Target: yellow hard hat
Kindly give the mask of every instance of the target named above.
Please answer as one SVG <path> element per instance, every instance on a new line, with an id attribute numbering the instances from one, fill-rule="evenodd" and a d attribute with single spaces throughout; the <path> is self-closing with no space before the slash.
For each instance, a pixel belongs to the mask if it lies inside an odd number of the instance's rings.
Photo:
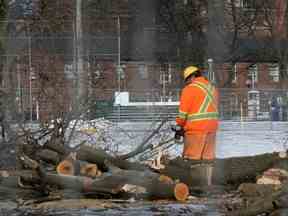
<path id="1" fill-rule="evenodd" d="M 192 74 L 200 70 L 199 69 L 199 68 L 195 66 L 189 66 L 187 67 L 186 67 L 183 73 L 184 80 Z"/>

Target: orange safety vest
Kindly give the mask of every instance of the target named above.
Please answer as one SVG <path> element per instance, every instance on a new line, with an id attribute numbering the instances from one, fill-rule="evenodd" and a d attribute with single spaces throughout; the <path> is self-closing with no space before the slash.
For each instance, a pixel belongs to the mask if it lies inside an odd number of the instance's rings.
<path id="1" fill-rule="evenodd" d="M 218 94 L 216 88 L 207 80 L 203 77 L 196 77 L 191 83 L 184 87 L 181 93 L 179 110 L 179 114 L 176 118 L 176 123 L 184 128 L 186 133 L 193 132 L 201 131 L 206 132 L 215 132 L 218 127 Z"/>

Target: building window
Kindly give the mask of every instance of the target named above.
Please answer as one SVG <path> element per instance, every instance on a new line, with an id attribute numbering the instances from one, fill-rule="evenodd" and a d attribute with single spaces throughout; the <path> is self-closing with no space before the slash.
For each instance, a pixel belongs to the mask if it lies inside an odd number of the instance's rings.
<path id="1" fill-rule="evenodd" d="M 279 73 L 280 75 L 279 71 L 280 73 L 279 68 L 279 64 L 277 63 L 270 63 L 268 66 L 269 76 L 271 80 L 275 82 L 279 82 Z"/>
<path id="2" fill-rule="evenodd" d="M 188 0 L 183 0 L 183 4 L 186 5 L 188 4 Z"/>
<path id="3" fill-rule="evenodd" d="M 235 83 L 237 82 L 237 63 L 233 63 L 235 64 L 232 64 L 231 68 L 232 78 L 232 82 Z"/>
<path id="4" fill-rule="evenodd" d="M 240 6 L 245 9 L 256 9 L 256 1 L 254 0 L 240 0 Z"/>
<path id="5" fill-rule="evenodd" d="M 172 83 L 172 65 L 170 64 L 164 64 L 160 65 L 160 83 L 161 85 L 170 84 Z"/>
<path id="6" fill-rule="evenodd" d="M 257 64 L 253 64 L 249 66 L 248 69 L 248 79 L 251 81 L 252 85 L 256 82 L 258 81 L 258 69 Z"/>
<path id="7" fill-rule="evenodd" d="M 139 75 L 141 79 L 148 79 L 148 70 L 147 65 L 141 64 L 140 64 L 138 70 Z"/>

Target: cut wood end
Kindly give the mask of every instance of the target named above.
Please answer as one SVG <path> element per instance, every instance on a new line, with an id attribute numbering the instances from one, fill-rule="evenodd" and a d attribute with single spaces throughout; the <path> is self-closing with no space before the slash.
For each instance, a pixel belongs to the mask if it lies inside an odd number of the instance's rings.
<path id="1" fill-rule="evenodd" d="M 283 151 L 279 152 L 279 157 L 282 158 L 286 158 L 287 156 L 287 152 L 286 151 Z"/>
<path id="2" fill-rule="evenodd" d="M 81 132 L 86 134 L 89 135 L 95 134 L 97 131 L 97 129 L 93 127 L 89 128 L 84 128 L 80 129 Z"/>
<path id="3" fill-rule="evenodd" d="M 180 201 L 184 201 L 188 198 L 189 194 L 189 189 L 187 185 L 183 183 L 177 183 L 174 188 L 174 195 L 176 199 L 176 200 Z"/>
<path id="4" fill-rule="evenodd" d="M 68 160 L 63 160 L 63 161 L 59 163 L 56 169 L 57 173 L 63 175 L 74 175 L 75 172 L 74 167 L 72 162 Z"/>
<path id="5" fill-rule="evenodd" d="M 259 178 L 256 183 L 259 184 L 277 185 L 281 185 L 281 181 L 277 179 L 275 179 L 263 176 L 264 177 Z"/>
<path id="6" fill-rule="evenodd" d="M 141 194 L 139 193 L 144 193 L 146 192 L 146 188 L 141 186 L 129 184 L 125 184 L 121 189 L 126 192 L 134 193 Z"/>
<path id="7" fill-rule="evenodd" d="M 86 164 L 82 166 L 80 170 L 80 174 L 85 176 L 94 178 L 94 177 L 98 176 L 98 168 L 96 164 Z"/>
<path id="8" fill-rule="evenodd" d="M 102 175 L 102 172 L 99 170 L 98 169 L 96 176 L 98 177 Z"/>
<path id="9" fill-rule="evenodd" d="M 5 171 L 0 171 L 0 176 L 6 178 L 10 176 L 8 171 L 4 170 Z"/>
<path id="10" fill-rule="evenodd" d="M 172 179 L 173 178 L 171 178 L 168 176 L 164 175 L 160 175 L 158 179 L 159 179 L 160 182 L 172 184 L 174 183 Z"/>

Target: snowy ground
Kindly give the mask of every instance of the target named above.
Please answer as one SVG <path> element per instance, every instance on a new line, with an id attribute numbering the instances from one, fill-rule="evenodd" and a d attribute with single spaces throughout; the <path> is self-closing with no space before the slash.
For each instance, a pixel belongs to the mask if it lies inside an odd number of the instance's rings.
<path id="1" fill-rule="evenodd" d="M 221 158 L 237 156 L 244 156 L 260 154 L 270 152 L 288 150 L 288 122 L 273 122 L 269 121 L 247 122 L 221 121 L 217 137 L 217 149 L 216 154 L 218 158 Z M 78 131 L 71 145 L 75 145 L 84 139 L 88 139 L 92 143 L 98 143 L 103 146 L 105 143 L 105 148 L 113 152 L 124 153 L 136 148 L 146 137 L 150 135 L 155 127 L 157 127 L 157 123 L 147 122 L 130 122 L 112 123 L 104 120 L 95 122 L 98 129 L 96 133 L 89 134 L 88 136 Z M 170 122 L 162 128 L 159 134 L 153 139 L 152 143 L 157 143 L 168 139 L 173 136 L 173 132 L 170 129 L 170 125 L 174 122 Z M 169 149 L 169 153 L 173 156 L 181 155 L 183 145 L 175 145 Z M 89 128 L 89 125 L 82 124 L 79 128 Z M 100 139 L 97 137 L 101 134 L 104 139 Z"/>
<path id="2" fill-rule="evenodd" d="M 244 156 L 253 155 L 276 151 L 281 151 L 288 148 L 288 122 L 234 122 L 224 121 L 220 123 L 220 127 L 217 136 L 217 150 L 216 154 L 218 158 L 222 158 L 236 156 Z M 173 149 L 175 154 L 180 155 L 182 150 L 182 145 L 178 145 Z"/>
<path id="3" fill-rule="evenodd" d="M 217 157 L 221 158 L 225 157 L 238 156 L 244 156 L 260 154 L 268 152 L 281 151 L 288 149 L 288 122 L 273 122 L 269 121 L 265 122 L 231 122 L 225 121 L 220 123 L 221 124 L 217 139 Z"/>

